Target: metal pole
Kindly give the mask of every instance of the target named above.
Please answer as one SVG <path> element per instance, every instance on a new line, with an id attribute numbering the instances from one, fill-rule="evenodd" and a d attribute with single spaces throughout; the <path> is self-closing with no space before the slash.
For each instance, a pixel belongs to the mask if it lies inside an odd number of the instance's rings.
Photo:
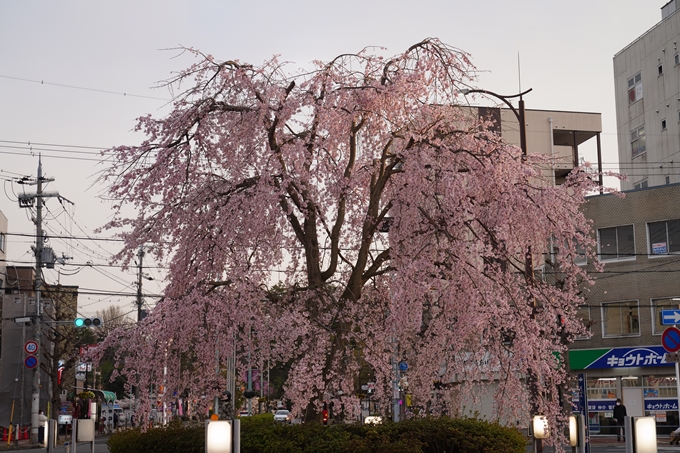
<path id="1" fill-rule="evenodd" d="M 24 412 L 26 399 L 25 396 L 25 386 L 26 382 L 25 367 L 21 366 L 20 369 L 20 377 L 21 381 L 20 390 L 20 412 L 19 421 L 17 425 L 20 427 L 24 422 Z M 25 294 L 23 297 L 23 316 L 25 317 L 27 314 L 27 297 Z M 25 344 L 26 340 L 26 324 L 24 323 L 22 330 L 22 338 L 21 345 Z M 15 440 L 19 439 L 15 436 Z"/>
<path id="2" fill-rule="evenodd" d="M 240 453 L 240 420 L 234 417 L 233 422 L 233 433 L 232 431 L 233 439 L 232 437 L 233 444 L 233 448 L 232 453 Z"/>
<path id="3" fill-rule="evenodd" d="M 139 246 L 138 255 L 138 270 L 137 293 L 137 322 L 141 322 L 142 318 L 142 261 L 144 254 L 143 246 Z M 137 412 L 139 401 L 140 394 L 140 390 L 138 386 L 134 386 L 133 390 L 134 398 L 134 405 L 133 412 Z"/>
<path id="4" fill-rule="evenodd" d="M 252 327 L 249 327 L 248 348 L 248 381 L 247 386 L 248 392 L 252 392 L 252 379 L 251 356 L 251 345 L 252 331 Z M 252 416 L 252 398 L 247 398 L 247 408 L 248 416 Z"/>
<path id="5" fill-rule="evenodd" d="M 393 422 L 400 422 L 399 391 L 399 373 L 398 364 L 395 356 L 393 359 L 393 369 L 394 373 L 393 388 Z"/>
<path id="6" fill-rule="evenodd" d="M 138 322 L 142 320 L 142 303 L 143 305 L 142 296 L 142 262 L 144 254 L 143 246 L 139 246 L 138 255 L 138 271 L 137 294 L 137 320 Z"/>
<path id="7" fill-rule="evenodd" d="M 42 278 L 41 274 L 42 264 L 43 235 L 42 226 L 42 184 L 43 180 L 41 158 L 39 158 L 37 185 L 36 243 L 36 270 L 35 286 L 36 298 L 36 315 L 34 321 L 33 339 L 39 346 L 41 343 L 41 294 Z M 40 353 L 36 354 L 37 365 L 33 370 L 32 397 L 31 404 L 31 429 L 30 442 L 33 446 L 38 443 L 39 417 L 40 393 L 40 374 L 41 370 L 40 361 Z"/>
<path id="8" fill-rule="evenodd" d="M 678 401 L 678 407 L 680 407 L 680 365 L 677 361 L 675 364 L 676 385 L 676 398 Z"/>
<path id="9" fill-rule="evenodd" d="M 524 156 L 527 156 L 526 130 L 525 111 L 525 105 L 523 100 L 520 95 L 519 106 L 519 113 L 518 118 L 520 134 L 520 147 Z"/>
<path id="10" fill-rule="evenodd" d="M 267 384 L 268 388 L 267 395 L 267 409 L 269 412 L 270 402 L 270 368 L 271 370 L 270 363 L 270 359 L 268 359 L 267 362 Z"/>

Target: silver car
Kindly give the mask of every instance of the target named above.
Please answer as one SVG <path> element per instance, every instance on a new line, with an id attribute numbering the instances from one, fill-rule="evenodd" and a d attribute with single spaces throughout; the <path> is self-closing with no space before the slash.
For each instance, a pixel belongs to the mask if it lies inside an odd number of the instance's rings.
<path id="1" fill-rule="evenodd" d="M 277 422 L 286 423 L 290 424 L 291 422 L 291 415 L 289 411 L 287 410 L 277 410 L 275 414 L 274 415 L 274 421 Z"/>

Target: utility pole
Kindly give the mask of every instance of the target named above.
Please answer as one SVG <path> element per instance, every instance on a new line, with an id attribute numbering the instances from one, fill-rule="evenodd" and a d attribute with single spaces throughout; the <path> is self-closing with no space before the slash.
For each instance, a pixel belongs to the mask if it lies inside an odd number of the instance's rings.
<path id="1" fill-rule="evenodd" d="M 143 246 L 139 246 L 138 255 L 138 270 L 137 293 L 137 323 L 141 322 L 142 318 L 142 307 L 143 303 L 142 296 L 142 268 L 144 253 Z M 135 411 L 137 410 L 139 401 L 140 391 L 139 386 L 134 386 L 133 391 L 134 396 L 135 400 Z"/>
<path id="2" fill-rule="evenodd" d="M 43 193 L 43 182 L 55 181 L 51 178 L 43 178 L 41 159 L 40 156 L 36 183 L 23 181 L 24 184 L 36 184 L 37 190 L 35 194 L 23 194 L 19 196 L 19 206 L 29 208 L 36 202 L 36 217 L 34 221 L 36 228 L 36 234 L 35 257 L 36 261 L 34 290 L 36 297 L 36 308 L 33 329 L 33 340 L 40 345 L 42 337 L 41 325 L 42 313 L 41 289 L 42 285 L 42 268 L 44 264 L 53 267 L 54 263 L 54 255 L 51 249 L 44 249 L 44 235 L 42 227 L 42 212 L 43 198 L 59 197 L 59 193 Z M 40 354 L 35 354 L 38 362 L 33 371 L 32 393 L 31 400 L 31 429 L 30 444 L 38 444 L 40 394 L 40 375 L 41 371 Z M 43 250 L 51 252 L 47 262 L 43 263 Z"/>
<path id="3" fill-rule="evenodd" d="M 138 271 L 137 294 L 137 320 L 139 323 L 142 319 L 142 307 L 143 303 L 142 296 L 142 279 L 143 275 L 142 273 L 143 265 L 142 267 L 144 254 L 143 246 L 139 246 L 138 255 Z"/>

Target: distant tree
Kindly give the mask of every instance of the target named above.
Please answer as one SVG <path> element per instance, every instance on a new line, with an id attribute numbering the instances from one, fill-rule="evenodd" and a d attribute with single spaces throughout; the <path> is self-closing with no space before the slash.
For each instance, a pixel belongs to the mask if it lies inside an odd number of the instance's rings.
<path id="1" fill-rule="evenodd" d="M 116 344 L 111 344 L 103 354 L 98 362 L 102 389 L 116 393 L 120 399 L 126 394 L 125 385 L 126 379 L 118 373 L 115 364 Z M 110 305 L 106 309 L 96 311 L 96 317 L 101 318 L 103 322 L 102 327 L 91 330 L 97 338 L 97 342 L 103 341 L 110 333 L 116 329 L 130 326 L 135 322 L 129 317 L 129 313 L 123 311 L 122 307 L 115 305 Z"/>
<path id="2" fill-rule="evenodd" d="M 60 325 L 53 322 L 71 320 L 75 319 L 77 304 L 77 288 L 58 285 L 45 285 L 42 293 L 44 298 L 50 300 L 51 307 L 45 310 L 45 318 L 47 322 L 43 330 L 43 337 L 46 341 L 41 348 L 41 352 L 44 358 L 41 362 L 41 367 L 49 375 L 50 401 L 50 418 L 56 419 L 61 405 L 60 393 L 64 390 L 71 390 L 73 382 L 75 366 L 77 358 L 78 333 L 73 325 Z"/>
<path id="3" fill-rule="evenodd" d="M 135 322 L 129 317 L 129 313 L 124 312 L 120 306 L 115 305 L 111 305 L 104 309 L 96 311 L 96 317 L 101 318 L 103 322 L 102 327 L 96 329 L 95 333 L 99 338 L 104 339 L 114 330 L 120 327 L 129 326 Z"/>
<path id="4" fill-rule="evenodd" d="M 139 246 L 148 246 L 158 259 L 169 262 L 169 280 L 164 299 L 142 323 L 115 331 L 104 344 L 117 345 L 125 375 L 142 389 L 162 380 L 169 389 L 190 389 L 204 405 L 225 386 L 224 374 L 216 373 L 217 361 L 224 366 L 235 341 L 239 366 L 271 359 L 275 363 L 292 362 L 285 389 L 295 412 L 314 418 L 325 401 L 335 401 L 335 412 L 355 417 L 360 405 L 354 390 L 361 366 L 368 363 L 376 380 L 375 399 L 390 407 L 394 360 L 408 360 L 408 378 L 414 403 L 454 414 L 466 399 L 476 398 L 480 382 L 494 377 L 498 416 L 524 416 L 530 403 L 553 422 L 561 415 L 555 388 L 564 385 L 566 372 L 553 353 L 567 353 L 561 338 L 584 332 L 575 313 L 582 301 L 577 288 L 588 276 L 567 257 L 575 256 L 577 244 L 593 249 L 588 224 L 578 208 L 594 184 L 585 172 L 573 171 L 563 186 L 553 187 L 541 178 L 547 158 L 523 154 L 492 131 L 492 123 L 461 104 L 459 89 L 471 86 L 475 72 L 467 54 L 429 38 L 388 59 L 367 51 L 341 55 L 308 71 L 289 72 L 276 57 L 257 67 L 236 60 L 220 61 L 189 49 L 200 60 L 167 84 L 185 90 L 175 98 L 173 111 L 165 118 L 141 117 L 137 128 L 149 138 L 139 146 L 120 146 L 107 152 L 112 164 L 106 176 L 117 214 L 107 227 L 124 229 L 125 248 L 117 257 L 129 265 Z M 560 289 L 536 278 L 524 261 L 528 249 L 540 255 L 552 240 L 560 245 L 564 283 Z M 122 207 L 135 206 L 138 215 L 127 218 Z M 270 281 L 281 278 L 280 291 L 269 291 Z M 527 390 L 526 376 L 534 376 L 531 392 Z M 180 365 L 190 356 L 190 367 Z"/>

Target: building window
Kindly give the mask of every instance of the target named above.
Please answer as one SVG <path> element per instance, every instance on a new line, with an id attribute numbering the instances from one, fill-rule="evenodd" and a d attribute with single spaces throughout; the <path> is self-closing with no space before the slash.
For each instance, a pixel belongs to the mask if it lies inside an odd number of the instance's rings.
<path id="1" fill-rule="evenodd" d="M 646 151 L 645 136 L 644 125 L 643 125 L 631 131 L 632 157 L 634 158 L 640 155 Z"/>
<path id="2" fill-rule="evenodd" d="M 671 220 L 668 221 L 649 223 L 648 227 L 650 250 L 650 255 L 660 255 L 671 254 L 680 252 L 680 220 Z"/>
<path id="3" fill-rule="evenodd" d="M 635 258 L 634 230 L 632 225 L 617 227 L 598 229 L 598 244 L 600 261 L 603 261 Z"/>
<path id="4" fill-rule="evenodd" d="M 662 119 L 661 122 L 661 130 L 664 131 L 667 129 L 667 124 L 666 119 Z"/>
<path id="5" fill-rule="evenodd" d="M 658 76 L 664 75 L 663 74 L 663 64 L 659 64 L 658 67 Z"/>
<path id="6" fill-rule="evenodd" d="M 626 301 L 624 302 L 616 302 L 603 304 L 602 309 L 602 317 L 603 337 L 630 336 L 638 336 L 640 332 L 639 314 L 638 301 Z"/>
<path id="7" fill-rule="evenodd" d="M 645 179 L 634 184 L 634 189 L 640 189 L 647 188 L 648 186 L 648 181 L 649 180 Z"/>
<path id="8" fill-rule="evenodd" d="M 629 105 L 634 103 L 642 99 L 643 95 L 641 79 L 641 73 L 639 73 L 629 79 L 628 80 L 628 89 Z"/>
<path id="9" fill-rule="evenodd" d="M 0 252 L 4 252 L 5 250 L 5 239 L 6 237 L 4 233 L 0 233 Z"/>
<path id="10" fill-rule="evenodd" d="M 676 53 L 674 56 L 674 65 L 676 66 L 680 64 L 680 54 Z"/>
<path id="11" fill-rule="evenodd" d="M 665 177 L 665 183 L 666 185 L 670 184 L 670 177 L 671 176 L 667 175 Z"/>
<path id="12" fill-rule="evenodd" d="M 585 328 L 586 335 L 580 336 L 575 337 L 576 340 L 587 340 L 591 338 L 592 334 L 592 327 L 591 329 L 592 323 L 590 313 L 590 306 L 586 305 L 579 305 L 576 315 L 579 319 L 580 318 Z"/>
<path id="13" fill-rule="evenodd" d="M 661 335 L 668 326 L 663 324 L 662 314 L 662 310 L 676 309 L 680 308 L 680 303 L 677 301 L 673 301 L 673 297 L 667 297 L 669 298 L 652 299 L 651 308 L 652 306 L 653 332 L 651 332 L 655 335 Z"/>

